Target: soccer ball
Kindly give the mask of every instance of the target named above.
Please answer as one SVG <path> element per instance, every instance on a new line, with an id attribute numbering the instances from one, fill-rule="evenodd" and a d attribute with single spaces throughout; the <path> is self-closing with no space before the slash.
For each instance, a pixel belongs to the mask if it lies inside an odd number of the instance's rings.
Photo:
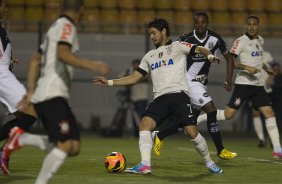
<path id="1" fill-rule="evenodd" d="M 113 152 L 109 154 L 108 154 L 105 160 L 105 167 L 108 172 L 114 173 L 121 172 L 125 169 L 126 165 L 126 160 L 124 156 L 119 152 Z"/>

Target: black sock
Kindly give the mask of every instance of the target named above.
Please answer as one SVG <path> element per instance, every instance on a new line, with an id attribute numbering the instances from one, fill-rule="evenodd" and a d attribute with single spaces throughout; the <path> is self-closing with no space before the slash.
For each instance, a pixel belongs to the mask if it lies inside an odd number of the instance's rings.
<path id="1" fill-rule="evenodd" d="M 27 114 L 23 114 L 19 117 L 9 121 L 0 128 L 0 142 L 8 138 L 9 136 L 10 129 L 11 129 L 16 126 L 20 127 L 21 128 L 26 131 L 28 131 L 32 125 L 33 125 L 36 120 L 37 119 L 33 116 Z"/>
<path id="2" fill-rule="evenodd" d="M 217 111 L 212 111 L 214 112 L 207 113 L 207 128 L 212 139 L 216 147 L 218 154 L 224 149 L 222 141 L 220 132 L 219 127 L 217 123 L 216 117 L 217 113 Z"/>

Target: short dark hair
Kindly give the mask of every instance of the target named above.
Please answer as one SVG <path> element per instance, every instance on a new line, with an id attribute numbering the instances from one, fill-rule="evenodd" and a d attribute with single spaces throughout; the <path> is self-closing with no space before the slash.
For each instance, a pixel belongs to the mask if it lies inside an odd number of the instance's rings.
<path id="1" fill-rule="evenodd" d="M 199 13 L 195 13 L 194 15 L 194 19 L 195 21 L 196 17 L 201 16 L 205 17 L 207 20 L 208 21 L 209 21 L 209 17 L 208 17 L 207 13 L 203 12 L 197 12 Z"/>
<path id="2" fill-rule="evenodd" d="M 75 11 L 79 11 L 84 4 L 84 0 L 63 0 L 63 2 L 62 7 L 63 11 L 69 11 L 67 10 Z"/>
<path id="3" fill-rule="evenodd" d="M 257 23 L 260 23 L 260 21 L 258 17 L 254 15 L 250 15 L 246 17 L 248 18 L 245 19 L 246 24 L 248 20 L 251 19 L 255 19 L 259 22 Z"/>
<path id="4" fill-rule="evenodd" d="M 148 23 L 148 28 L 155 28 L 159 30 L 159 31 L 163 31 L 161 30 L 166 29 L 166 35 L 169 36 L 170 36 L 170 29 L 169 24 L 167 20 L 163 18 L 154 18 L 153 20 Z"/>

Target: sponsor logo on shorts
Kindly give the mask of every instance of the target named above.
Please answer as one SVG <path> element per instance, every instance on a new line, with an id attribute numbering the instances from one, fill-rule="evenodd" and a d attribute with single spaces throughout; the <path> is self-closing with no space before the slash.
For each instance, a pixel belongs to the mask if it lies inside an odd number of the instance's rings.
<path id="1" fill-rule="evenodd" d="M 199 100 L 200 105 L 201 104 L 205 101 L 201 98 Z"/>
<path id="2" fill-rule="evenodd" d="M 68 134 L 70 130 L 69 122 L 66 120 L 64 120 L 59 123 L 61 133 L 64 134 Z"/>
<path id="3" fill-rule="evenodd" d="M 241 99 L 239 98 L 235 98 L 234 105 L 236 106 L 240 106 L 241 103 Z"/>

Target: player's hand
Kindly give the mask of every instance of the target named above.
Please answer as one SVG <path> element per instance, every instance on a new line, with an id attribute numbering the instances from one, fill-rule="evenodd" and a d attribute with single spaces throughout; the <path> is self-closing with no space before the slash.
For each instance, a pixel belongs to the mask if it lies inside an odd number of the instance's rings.
<path id="1" fill-rule="evenodd" d="M 207 57 L 208 59 L 211 63 L 215 63 L 219 64 L 222 60 L 219 58 L 211 54 L 210 53 Z"/>
<path id="2" fill-rule="evenodd" d="M 261 71 L 258 69 L 258 68 L 250 66 L 246 66 L 245 69 L 246 70 L 242 70 L 245 72 L 251 74 L 255 74 Z"/>
<path id="3" fill-rule="evenodd" d="M 9 66 L 9 69 L 12 73 L 14 71 L 14 67 L 15 65 L 20 63 L 21 62 L 17 59 L 12 58 Z"/>
<path id="4" fill-rule="evenodd" d="M 100 62 L 95 62 L 95 67 L 92 69 L 102 75 L 106 75 L 110 73 L 111 69 L 111 67 L 107 64 L 103 62 L 102 62 L 98 61 Z"/>
<path id="5" fill-rule="evenodd" d="M 108 85 L 108 80 L 104 77 L 94 77 L 92 82 L 94 83 L 92 84 L 98 85 L 102 85 L 103 86 Z"/>
<path id="6" fill-rule="evenodd" d="M 225 88 L 227 92 L 228 90 L 228 92 L 232 90 L 232 82 L 229 82 L 227 81 L 222 84 L 224 84 L 224 88 Z"/>
<path id="7" fill-rule="evenodd" d="M 23 96 L 23 97 L 17 105 L 17 109 L 21 111 L 24 111 L 30 104 L 31 99 L 33 94 L 28 92 L 27 94 Z"/>

